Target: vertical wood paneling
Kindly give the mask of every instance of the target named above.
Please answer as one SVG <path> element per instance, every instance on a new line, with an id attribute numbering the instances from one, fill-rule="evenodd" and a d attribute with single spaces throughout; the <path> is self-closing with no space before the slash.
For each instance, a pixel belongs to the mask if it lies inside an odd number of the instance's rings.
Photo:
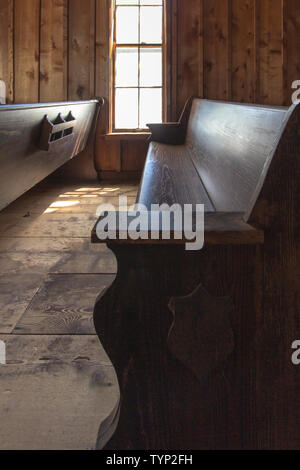
<path id="1" fill-rule="evenodd" d="M 259 87 L 257 99 L 259 103 L 266 104 L 275 104 L 279 105 L 284 103 L 283 74 L 283 0 L 265 0 L 257 2 L 259 27 Z"/>
<path id="2" fill-rule="evenodd" d="M 186 98 L 191 94 L 203 95 L 208 98 L 229 99 L 241 101 L 254 101 L 273 104 L 290 103 L 291 83 L 300 78 L 300 55 L 297 48 L 300 38 L 300 15 L 299 0 L 189 0 L 188 4 L 182 0 L 166 0 L 167 8 L 168 68 L 169 83 L 167 83 L 168 116 L 173 118 L 178 115 Z M 41 101 L 70 98 L 75 99 L 84 99 L 92 97 L 96 93 L 109 99 L 109 15 L 111 0 L 5 0 L 0 0 L 0 73 L 7 85 L 9 100 L 18 102 Z M 67 31 L 66 21 L 69 21 L 69 71 L 67 67 L 66 49 Z"/>
<path id="3" fill-rule="evenodd" d="M 204 97 L 204 0 L 200 0 L 199 9 L 199 32 L 198 49 L 199 47 L 198 56 L 199 65 L 198 70 L 198 96 L 200 97 Z"/>
<path id="4" fill-rule="evenodd" d="M 284 79 L 285 101 L 285 105 L 290 105 L 292 93 L 295 92 L 291 88 L 293 81 L 300 80 L 300 27 L 300 5 L 299 0 L 284 0 L 283 8 L 284 22 L 284 32 L 285 36 L 284 45 Z"/>
<path id="5" fill-rule="evenodd" d="M 174 120 L 178 117 L 187 98 L 193 94 L 207 98 L 271 104 L 291 104 L 291 85 L 294 80 L 300 80 L 300 9 L 298 0 L 166 0 L 167 73 L 166 94 L 167 119 Z M 132 171 L 141 167 L 141 144 L 134 142 L 128 144 L 112 141 L 106 141 L 100 137 L 109 130 L 110 69 L 109 44 L 112 0 L 0 0 L 0 78 L 6 81 L 9 102 L 22 103 L 40 101 L 53 101 L 69 99 L 89 99 L 96 95 L 106 97 L 106 103 L 99 125 L 97 136 L 96 166 L 100 171 Z"/>
<path id="6" fill-rule="evenodd" d="M 165 46 L 164 50 L 165 56 L 165 75 L 164 79 L 165 93 L 164 91 L 166 121 L 172 121 L 176 120 L 176 113 L 177 105 L 176 107 L 177 85 L 177 0 L 165 0 Z"/>
<path id="7" fill-rule="evenodd" d="M 143 142 L 126 141 L 121 142 L 122 167 L 122 171 L 131 172 L 138 171 L 142 172 L 144 167 L 148 148 L 148 144 L 142 141 Z"/>
<path id="8" fill-rule="evenodd" d="M 106 142 L 102 136 L 109 131 L 109 113 L 110 91 L 110 48 L 111 0 L 96 0 L 96 61 L 95 63 L 96 77 L 95 87 L 96 91 L 96 96 L 101 96 L 105 98 L 105 104 L 99 121 L 96 145 L 96 168 L 103 171 L 121 171 L 121 147 L 120 142 Z"/>
<path id="9" fill-rule="evenodd" d="M 94 96 L 95 92 L 95 0 L 69 0 L 69 72 L 68 95 L 69 99 L 76 100 L 88 99 Z"/>
<path id="10" fill-rule="evenodd" d="M 108 100 L 109 100 L 109 42 L 110 8 L 110 0 L 96 0 L 96 58 L 95 56 L 96 82 L 95 87 L 97 96 L 101 96 Z"/>
<path id="11" fill-rule="evenodd" d="M 230 49 L 229 44 L 230 30 L 229 26 L 230 0 L 204 0 L 204 89 L 204 94 L 206 98 L 223 100 L 230 99 L 230 82 L 229 78 L 230 70 Z"/>
<path id="12" fill-rule="evenodd" d="M 40 14 L 40 0 L 14 0 L 15 6 L 14 40 L 15 76 L 15 103 L 21 103 L 39 102 L 39 36 Z"/>
<path id="13" fill-rule="evenodd" d="M 166 29 L 165 34 L 165 71 L 164 77 L 165 83 L 165 101 L 166 99 L 165 108 L 167 122 L 176 121 L 177 117 L 177 86 L 178 72 L 177 68 L 178 60 L 178 0 L 165 0 L 165 25 Z"/>
<path id="14" fill-rule="evenodd" d="M 67 98 L 70 100 L 87 100 L 95 97 L 95 25 L 96 21 L 95 16 L 95 0 L 68 0 L 68 67 Z M 71 174 L 71 169 L 81 178 L 91 179 L 95 178 L 96 173 L 95 168 L 95 143 L 94 139 L 90 139 L 84 153 L 78 156 L 75 162 L 70 162 L 70 169 L 66 172 Z"/>
<path id="15" fill-rule="evenodd" d="M 7 101 L 8 103 L 12 103 L 14 99 L 13 80 L 13 0 L 0 0 L 0 80 L 4 81 L 6 85 Z"/>
<path id="16" fill-rule="evenodd" d="M 256 80 L 256 36 L 255 32 L 256 24 L 255 0 L 232 0 L 232 51 L 231 84 L 232 94 L 231 98 L 233 101 L 248 102 L 255 102 Z"/>
<path id="17" fill-rule="evenodd" d="M 67 0 L 41 0 L 40 51 L 40 102 L 55 101 L 62 101 L 67 99 L 67 91 L 66 87 L 67 75 L 67 35 L 66 26 Z"/>
<path id="18" fill-rule="evenodd" d="M 202 83 L 203 71 L 203 38 L 202 34 L 203 18 L 202 0 L 189 0 L 188 7 L 184 1 L 178 1 L 178 11 L 177 15 L 178 21 L 178 28 L 177 47 L 178 53 L 177 76 L 177 117 L 178 117 L 188 97 L 192 95 L 198 96 L 203 94 L 203 87 Z"/>
<path id="19" fill-rule="evenodd" d="M 97 171 L 112 171 L 121 172 L 121 143 L 118 141 L 114 142 L 106 142 L 99 132 L 97 136 L 96 147 L 96 158 L 95 162 Z"/>
<path id="20" fill-rule="evenodd" d="M 171 86 L 172 94 L 172 98 L 173 104 L 171 108 L 172 119 L 174 122 L 177 118 L 177 108 L 178 110 L 177 101 L 177 87 L 178 73 L 177 69 L 178 65 L 178 56 L 177 58 L 178 52 L 178 0 L 171 0 L 173 5 L 172 10 L 172 44 L 171 66 L 172 80 Z"/>

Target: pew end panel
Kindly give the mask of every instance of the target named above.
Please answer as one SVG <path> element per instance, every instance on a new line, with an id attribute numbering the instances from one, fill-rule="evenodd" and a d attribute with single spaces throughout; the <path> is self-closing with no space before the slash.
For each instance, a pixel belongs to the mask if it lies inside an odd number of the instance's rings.
<path id="1" fill-rule="evenodd" d="M 188 253 L 183 245 L 161 243 L 153 244 L 124 243 L 124 241 L 110 241 L 106 244 L 116 257 L 119 271 L 112 286 L 98 297 L 95 307 L 94 320 L 95 328 L 101 343 L 113 364 L 118 376 L 121 395 L 120 415 L 114 410 L 110 417 L 111 423 L 119 419 L 117 430 L 111 429 L 111 439 L 104 449 L 111 450 L 148 450 L 220 449 L 232 444 L 228 433 L 234 434 L 236 447 L 241 449 L 246 436 L 238 434 L 246 413 L 240 413 L 241 401 L 238 382 L 241 374 L 250 385 L 244 388 L 243 400 L 250 400 L 252 388 L 251 382 L 253 354 L 252 343 L 254 339 L 255 305 L 259 300 L 256 273 L 262 243 L 240 244 L 227 240 L 223 245 L 219 237 L 218 243 L 206 244 L 202 251 Z M 210 415 L 215 407 L 219 408 L 220 429 L 211 419 Z M 232 417 L 224 429 L 228 412 Z M 247 341 L 242 340 L 247 330 Z"/>

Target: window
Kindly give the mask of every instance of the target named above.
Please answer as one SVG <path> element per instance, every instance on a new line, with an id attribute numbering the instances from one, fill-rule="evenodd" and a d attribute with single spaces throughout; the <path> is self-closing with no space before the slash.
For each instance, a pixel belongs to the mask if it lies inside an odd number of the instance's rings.
<path id="1" fill-rule="evenodd" d="M 163 0 L 116 0 L 114 15 L 113 61 L 112 131 L 135 131 L 147 129 L 147 123 L 162 122 L 163 112 Z"/>

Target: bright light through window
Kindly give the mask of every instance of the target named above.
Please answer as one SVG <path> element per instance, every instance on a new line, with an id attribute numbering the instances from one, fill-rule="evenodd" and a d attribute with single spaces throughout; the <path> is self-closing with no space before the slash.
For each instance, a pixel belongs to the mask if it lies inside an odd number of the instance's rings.
<path id="1" fill-rule="evenodd" d="M 163 106 L 163 0 L 116 0 L 115 15 L 114 48 L 114 102 L 113 125 L 114 130 L 132 130 L 145 129 L 148 123 L 162 123 Z"/>

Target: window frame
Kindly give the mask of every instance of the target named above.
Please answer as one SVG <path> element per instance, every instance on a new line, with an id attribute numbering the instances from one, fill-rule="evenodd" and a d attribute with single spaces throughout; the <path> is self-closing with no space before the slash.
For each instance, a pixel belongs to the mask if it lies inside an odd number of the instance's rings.
<path id="1" fill-rule="evenodd" d="M 112 0 L 111 25 L 111 56 L 110 77 L 110 124 L 109 126 L 111 134 L 129 133 L 132 134 L 144 134 L 145 132 L 149 132 L 149 128 L 115 128 L 115 121 L 116 97 L 116 89 L 138 89 L 138 91 L 142 89 L 162 89 L 162 122 L 165 121 L 167 107 L 166 100 L 165 86 L 166 82 L 166 25 L 165 21 L 166 17 L 166 1 L 162 0 L 162 42 L 158 44 L 132 44 L 117 44 L 116 37 L 117 32 L 116 17 L 118 5 L 116 4 L 116 0 Z M 116 64 L 117 48 L 136 48 L 139 52 L 139 64 L 140 62 L 140 50 L 149 48 L 162 50 L 162 86 L 150 86 L 144 87 L 139 85 L 136 87 L 116 87 Z M 138 106 L 138 113 L 140 113 L 140 91 L 138 93 L 139 97 Z M 121 6 L 129 7 L 140 6 L 142 5 L 135 5 L 125 4 Z M 145 7 L 157 6 L 157 5 L 145 5 Z M 139 35 L 140 33 L 140 26 L 139 28 Z"/>

